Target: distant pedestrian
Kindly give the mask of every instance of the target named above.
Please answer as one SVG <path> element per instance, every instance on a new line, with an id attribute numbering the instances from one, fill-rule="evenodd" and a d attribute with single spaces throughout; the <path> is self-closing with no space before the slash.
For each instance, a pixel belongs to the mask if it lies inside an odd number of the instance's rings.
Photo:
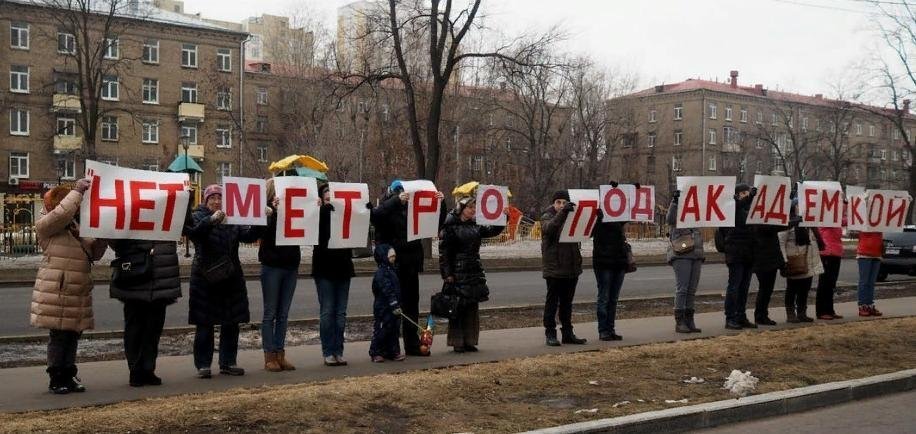
<path id="1" fill-rule="evenodd" d="M 680 333 L 700 333 L 701 329 L 697 328 L 694 321 L 695 307 L 695 296 L 699 283 L 702 265 L 705 260 L 704 241 L 701 231 L 696 228 L 677 228 L 677 222 L 678 206 L 680 191 L 676 190 L 672 194 L 672 198 L 667 215 L 667 222 L 669 226 L 669 245 L 667 251 L 667 262 L 673 267 L 676 283 L 675 308 L 674 312 L 676 323 L 675 332 Z"/>
<path id="2" fill-rule="evenodd" d="M 547 346 L 561 346 L 561 341 L 557 339 L 556 324 L 558 315 L 561 326 L 562 344 L 586 344 L 586 339 L 577 338 L 573 331 L 572 318 L 572 307 L 579 276 L 582 272 L 581 243 L 561 243 L 559 240 L 562 229 L 568 216 L 575 208 L 566 190 L 561 190 L 554 193 L 551 206 L 546 209 L 540 219 L 542 235 L 541 241 L 542 273 L 547 285 L 547 292 L 544 313 L 544 323 Z"/>
<path id="3" fill-rule="evenodd" d="M 797 213 L 797 198 L 793 202 L 789 229 L 779 234 L 783 254 L 786 259 L 786 265 L 784 272 L 786 279 L 785 308 L 788 323 L 812 322 L 814 320 L 807 316 L 807 301 L 814 276 L 823 273 L 824 269 L 821 262 L 817 240 L 817 232 L 810 228 L 800 226 L 801 219 Z"/>
<path id="4" fill-rule="evenodd" d="M 726 323 L 724 328 L 738 330 L 745 328 L 758 328 L 755 324 L 749 321 L 746 314 L 748 292 L 752 278 L 752 274 L 755 254 L 753 245 L 754 240 L 752 227 L 746 224 L 753 198 L 756 193 L 756 189 L 752 190 L 748 184 L 738 183 L 735 188 L 736 211 L 735 216 L 735 226 L 731 228 L 719 228 L 718 230 L 728 234 L 724 238 L 726 263 L 728 270 L 728 279 L 724 307 Z"/>
<path id="5" fill-rule="evenodd" d="M 834 294 L 840 270 L 844 249 L 842 241 L 843 228 L 831 227 L 821 227 L 817 229 L 825 247 L 819 251 L 825 273 L 819 274 L 816 294 L 816 315 L 819 320 L 831 320 L 843 318 L 834 311 Z M 844 218 L 843 225 L 847 223 Z"/>
<path id="6" fill-rule="evenodd" d="M 406 359 L 405 355 L 401 353 L 398 337 L 402 312 L 400 305 L 400 286 L 397 271 L 397 255 L 395 249 L 385 244 L 377 244 L 374 250 L 374 257 L 378 266 L 372 281 L 374 327 L 369 352 L 372 362 L 379 363 L 389 360 L 402 361 Z"/>
<path id="7" fill-rule="evenodd" d="M 878 316 L 883 316 L 882 312 L 877 310 L 874 303 L 875 286 L 881 265 L 881 259 L 883 255 L 883 234 L 879 232 L 860 232 L 857 250 L 857 259 L 859 271 L 858 290 L 858 315 L 863 317 Z"/>
<path id="8" fill-rule="evenodd" d="M 79 211 L 83 195 L 90 186 L 90 179 L 78 180 L 73 190 L 63 186 L 55 187 L 44 195 L 44 208 L 35 226 L 39 245 L 43 251 L 44 259 L 36 274 L 30 309 L 30 324 L 34 327 L 50 329 L 47 354 L 48 364 L 46 371 L 50 376 L 49 389 L 54 395 L 86 391 L 79 379 L 76 358 L 78 341 L 83 331 L 94 328 L 92 301 L 93 280 L 91 274 L 91 264 L 103 256 L 107 246 L 106 241 L 80 237 L 79 229 Z"/>
<path id="9" fill-rule="evenodd" d="M 593 244 L 593 269 L 597 283 L 597 296 L 596 313 L 598 324 L 599 339 L 603 341 L 612 341 L 621 340 L 622 336 L 616 334 L 615 323 L 617 305 L 624 278 L 629 266 L 630 248 L 625 235 L 625 228 L 626 222 L 602 222 L 603 216 L 599 209 L 597 221 L 592 232 Z M 610 185 L 615 188 L 619 185 L 616 181 L 611 181 Z"/>

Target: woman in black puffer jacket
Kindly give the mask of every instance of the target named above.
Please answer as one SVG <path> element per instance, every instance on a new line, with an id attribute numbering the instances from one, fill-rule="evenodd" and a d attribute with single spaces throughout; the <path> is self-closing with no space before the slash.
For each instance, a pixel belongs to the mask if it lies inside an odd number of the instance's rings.
<path id="1" fill-rule="evenodd" d="M 123 302 L 124 320 L 124 348 L 129 370 L 129 384 L 134 387 L 149 385 L 161 385 L 161 379 L 155 375 L 156 361 L 158 354 L 158 345 L 164 324 L 167 306 L 174 303 L 181 295 L 179 263 L 175 241 L 155 241 L 123 239 L 109 240 L 109 245 L 115 253 L 116 259 L 112 263 L 112 280 L 110 286 L 110 296 Z M 142 266 L 146 272 L 129 274 L 124 268 L 135 269 Z"/>
<path id="2" fill-rule="evenodd" d="M 479 303 L 488 299 L 489 291 L 479 255 L 481 239 L 497 236 L 503 231 L 504 226 L 480 226 L 475 222 L 476 204 L 473 198 L 469 197 L 459 200 L 457 209 L 449 213 L 440 234 L 439 253 L 440 270 L 443 280 L 448 284 L 454 284 L 461 301 L 454 318 L 450 318 L 447 340 L 447 345 L 452 346 L 455 352 L 476 352 L 479 335 Z"/>

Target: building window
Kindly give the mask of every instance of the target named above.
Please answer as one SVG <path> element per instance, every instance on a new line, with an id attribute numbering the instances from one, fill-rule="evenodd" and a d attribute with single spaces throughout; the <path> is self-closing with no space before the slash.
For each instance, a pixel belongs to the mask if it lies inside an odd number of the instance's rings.
<path id="1" fill-rule="evenodd" d="M 763 149 L 764 147 L 764 143 L 763 139 L 759 138 L 757 138 L 756 141 L 756 149 Z"/>
<path id="2" fill-rule="evenodd" d="M 102 132 L 102 140 L 109 141 L 117 141 L 119 136 L 118 129 L 118 121 L 117 117 L 111 116 L 106 116 L 102 118 L 101 126 Z"/>
<path id="3" fill-rule="evenodd" d="M 10 134 L 18 136 L 29 136 L 30 112 L 27 110 L 14 108 L 10 110 Z"/>
<path id="4" fill-rule="evenodd" d="M 267 130 L 267 118 L 262 116 L 261 116 L 257 118 L 256 123 L 256 132 L 261 133 L 265 133 Z"/>
<path id="5" fill-rule="evenodd" d="M 682 120 L 683 118 L 683 105 L 681 104 L 677 104 L 674 108 L 674 120 Z"/>
<path id="6" fill-rule="evenodd" d="M 899 140 L 900 138 L 900 134 L 899 129 L 895 128 L 892 128 L 892 136 L 893 140 Z"/>
<path id="7" fill-rule="evenodd" d="M 260 88 L 257 88 L 256 98 L 258 106 L 259 105 L 267 105 L 268 103 L 268 92 L 267 88 L 262 87 L 258 87 Z"/>
<path id="8" fill-rule="evenodd" d="M 756 164 L 756 174 L 762 174 L 763 172 L 763 162 L 761 161 L 757 161 Z"/>
<path id="9" fill-rule="evenodd" d="M 76 50 L 75 45 L 75 37 L 73 34 L 65 33 L 58 33 L 58 52 L 64 54 L 75 54 Z"/>
<path id="10" fill-rule="evenodd" d="M 777 124 L 777 113 L 775 112 L 774 111 L 771 115 L 771 125 L 776 126 Z"/>
<path id="11" fill-rule="evenodd" d="M 756 115 L 756 124 L 758 124 L 758 125 L 763 123 L 764 115 L 762 110 L 759 110 Z"/>
<path id="12" fill-rule="evenodd" d="M 801 127 L 802 131 L 807 131 L 809 123 L 808 121 L 808 117 L 804 117 L 802 118 Z"/>
<path id="13" fill-rule="evenodd" d="M 29 154 L 21 152 L 10 152 L 10 164 L 9 173 L 12 178 L 29 178 Z"/>
<path id="14" fill-rule="evenodd" d="M 57 160 L 58 173 L 61 179 L 66 180 L 74 180 L 76 176 L 76 162 L 74 157 L 65 158 L 64 157 Z"/>
<path id="15" fill-rule="evenodd" d="M 142 124 L 142 143 L 151 144 L 158 143 L 159 135 L 159 125 L 158 121 L 152 120 L 145 120 Z"/>
<path id="16" fill-rule="evenodd" d="M 198 145 L 198 129 L 196 125 L 182 125 L 180 131 L 180 137 L 186 137 L 189 145 Z"/>
<path id="17" fill-rule="evenodd" d="M 896 150 L 892 150 L 891 155 L 891 160 L 894 161 L 898 161 L 898 151 Z"/>
<path id="18" fill-rule="evenodd" d="M 10 22 L 10 47 L 16 49 L 21 49 L 28 50 L 30 43 L 30 29 L 29 24 L 20 22 Z"/>
<path id="19" fill-rule="evenodd" d="M 734 128 L 726 127 L 724 129 L 724 138 L 726 144 L 737 144 L 740 140 L 740 131 Z"/>
<path id="20" fill-rule="evenodd" d="M 267 162 L 268 160 L 268 148 L 266 144 L 261 144 L 257 146 L 257 154 L 258 162 Z"/>
<path id="21" fill-rule="evenodd" d="M 159 52 L 160 44 L 159 40 L 145 40 L 143 45 L 142 60 L 144 63 L 157 64 L 159 63 Z"/>
<path id="22" fill-rule="evenodd" d="M 874 125 L 869 125 L 869 137 L 874 137 L 876 129 Z"/>
<path id="23" fill-rule="evenodd" d="M 10 92 L 17 93 L 29 93 L 29 81 L 30 69 L 28 66 L 18 65 L 10 65 L 10 84 L 9 86 Z"/>
<path id="24" fill-rule="evenodd" d="M 219 176 L 219 183 L 223 183 L 222 177 L 227 176 L 232 176 L 232 167 L 231 163 L 225 162 L 219 162 L 217 166 L 217 172 Z"/>
<path id="25" fill-rule="evenodd" d="M 57 80 L 55 84 L 55 93 L 61 94 L 72 95 L 77 95 L 76 83 L 72 80 L 62 78 Z"/>
<path id="26" fill-rule="evenodd" d="M 148 104 L 158 104 L 158 80 L 154 79 L 144 79 L 142 87 L 142 102 Z"/>
<path id="27" fill-rule="evenodd" d="M 216 105 L 218 110 L 230 110 L 231 106 L 231 89 L 225 88 L 217 92 L 217 101 Z"/>
<path id="28" fill-rule="evenodd" d="M 708 163 L 708 170 L 711 171 L 716 171 L 716 158 L 717 157 L 713 156 L 709 158 Z"/>
<path id="29" fill-rule="evenodd" d="M 231 128 L 226 125 L 220 125 L 215 129 L 216 141 L 216 146 L 219 148 L 231 148 L 232 145 L 231 140 Z"/>
<path id="30" fill-rule="evenodd" d="M 656 141 L 656 133 L 653 132 L 648 134 L 648 147 L 653 148 L 655 147 Z"/>
<path id="31" fill-rule="evenodd" d="M 102 99 L 112 101 L 118 101 L 119 97 L 119 84 L 117 76 L 103 76 L 101 94 Z"/>
<path id="32" fill-rule="evenodd" d="M 748 121 L 748 113 L 747 109 L 741 109 L 740 112 L 740 122 L 743 123 L 747 123 Z"/>
<path id="33" fill-rule="evenodd" d="M 181 102 L 186 103 L 198 103 L 198 97 L 197 86 L 195 82 L 183 82 L 181 89 Z"/>
<path id="34" fill-rule="evenodd" d="M 105 42 L 106 44 L 104 58 L 110 60 L 115 60 L 119 58 L 119 38 L 106 38 Z"/>
<path id="35" fill-rule="evenodd" d="M 712 119 L 717 119 L 717 104 L 711 102 L 708 106 L 709 114 L 709 118 Z"/>
<path id="36" fill-rule="evenodd" d="M 732 115 L 733 111 L 731 106 L 726 106 L 725 111 L 725 120 L 727 121 L 731 121 L 732 119 Z"/>
<path id="37" fill-rule="evenodd" d="M 716 130 L 714 129 L 710 129 L 709 132 L 709 141 L 708 143 L 712 145 L 716 144 Z"/>
<path id="38" fill-rule="evenodd" d="M 75 119 L 71 118 L 66 118 L 62 117 L 57 119 L 56 135 L 65 136 L 76 136 L 75 127 Z"/>
<path id="39" fill-rule="evenodd" d="M 217 70 L 226 72 L 231 71 L 231 49 L 221 48 L 217 50 Z"/>
<path id="40" fill-rule="evenodd" d="M 158 161 L 154 160 L 149 160 L 144 163 L 144 165 L 140 169 L 157 172 L 159 171 L 159 165 Z"/>
<path id="41" fill-rule="evenodd" d="M 385 122 L 389 121 L 390 117 L 390 108 L 388 103 L 383 103 L 382 106 L 382 117 Z"/>
<path id="42" fill-rule="evenodd" d="M 657 113 L 655 109 L 649 111 L 649 122 L 652 123 L 656 122 L 656 115 Z"/>
<path id="43" fill-rule="evenodd" d="M 680 158 L 676 156 L 672 156 L 672 171 L 675 172 L 679 172 L 681 169 Z"/>
<path id="44" fill-rule="evenodd" d="M 198 64 L 197 55 L 198 46 L 193 44 L 182 44 L 181 61 L 181 66 L 189 68 L 197 68 Z"/>
<path id="45" fill-rule="evenodd" d="M 674 146 L 678 146 L 682 144 L 682 140 L 683 134 L 681 131 L 675 131 L 674 134 Z"/>

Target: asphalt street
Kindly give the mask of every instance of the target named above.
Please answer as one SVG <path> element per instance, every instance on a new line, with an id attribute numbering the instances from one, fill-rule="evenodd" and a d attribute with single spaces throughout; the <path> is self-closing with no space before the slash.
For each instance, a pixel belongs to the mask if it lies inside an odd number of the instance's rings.
<path id="1" fill-rule="evenodd" d="M 488 272 L 488 280 L 491 291 L 490 301 L 486 303 L 486 307 L 526 305 L 542 303 L 546 290 L 540 271 Z M 47 332 L 29 327 L 29 309 L 32 287 L 0 288 L 0 336 L 43 335 Z M 626 277 L 621 295 L 621 299 L 654 297 L 672 295 L 674 283 L 672 269 L 668 266 L 647 266 Z M 94 290 L 94 308 L 96 331 L 122 330 L 123 314 L 122 303 L 110 298 L 108 285 L 98 284 Z M 317 296 L 314 282 L 310 279 L 301 279 L 298 284 L 290 315 L 291 319 L 317 318 L 318 314 Z M 372 310 L 371 277 L 357 277 L 352 280 L 348 306 L 348 315 L 370 315 Z M 727 270 L 725 264 L 708 264 L 703 268 L 699 293 L 724 293 L 727 277 Z M 186 281 L 183 285 L 183 297 L 175 304 L 168 308 L 166 327 L 187 326 L 188 308 L 188 290 Z M 590 301 L 596 298 L 596 283 L 592 270 L 586 269 L 581 276 L 575 301 Z M 423 274 L 421 278 L 421 310 L 428 308 L 430 296 L 441 288 L 441 280 L 438 274 Z M 250 280 L 248 284 L 250 307 L 252 321 L 259 322 L 262 314 L 261 286 L 259 280 Z M 839 285 L 854 284 L 857 280 L 857 267 L 854 260 L 843 260 Z M 784 288 L 785 279 L 777 279 L 777 290 Z M 907 279 L 907 276 L 892 276 L 890 280 Z M 750 290 L 756 290 L 756 278 Z"/>

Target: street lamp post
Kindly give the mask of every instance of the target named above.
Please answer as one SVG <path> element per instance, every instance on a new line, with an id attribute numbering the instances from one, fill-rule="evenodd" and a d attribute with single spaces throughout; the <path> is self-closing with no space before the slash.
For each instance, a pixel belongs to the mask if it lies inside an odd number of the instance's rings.
<path id="1" fill-rule="evenodd" d="M 189 144 L 190 136 L 186 135 L 180 136 L 181 145 L 184 151 L 184 170 L 189 176 L 189 182 L 192 172 L 189 168 L 188 163 L 188 156 Z M 189 250 L 189 240 L 185 235 L 185 257 L 188 258 L 191 256 Z"/>

